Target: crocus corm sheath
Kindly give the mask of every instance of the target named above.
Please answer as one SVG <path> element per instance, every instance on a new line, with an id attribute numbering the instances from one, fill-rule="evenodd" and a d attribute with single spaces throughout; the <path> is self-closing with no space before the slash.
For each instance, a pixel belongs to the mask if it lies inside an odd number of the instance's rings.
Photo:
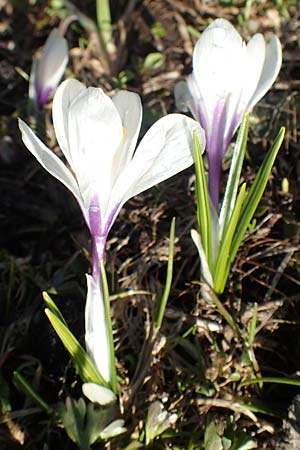
<path id="1" fill-rule="evenodd" d="M 135 93 L 120 91 L 111 98 L 106 95 L 101 88 L 87 88 L 77 80 L 71 79 L 62 83 L 56 92 L 53 102 L 53 120 L 56 137 L 70 169 L 48 148 L 44 144 L 22 120 L 19 121 L 23 142 L 44 168 L 61 182 L 73 193 L 79 204 L 92 236 L 93 275 L 88 277 L 88 291 L 86 309 L 86 342 L 88 350 L 105 380 L 110 381 L 108 332 L 106 326 L 99 266 L 104 254 L 107 235 L 121 207 L 130 198 L 192 165 L 193 161 L 192 151 L 193 133 L 197 133 L 201 148 L 205 149 L 205 134 L 198 122 L 181 114 L 170 114 L 158 120 L 147 132 L 135 150 L 141 124 L 142 112 L 140 97 Z"/>
<path id="2" fill-rule="evenodd" d="M 33 100 L 35 108 L 38 111 L 48 102 L 50 97 L 54 90 L 58 85 L 65 71 L 68 61 L 68 47 L 66 39 L 62 36 L 57 28 L 54 28 L 49 35 L 47 39 L 40 58 L 34 58 L 32 64 L 29 88 L 29 97 Z"/>
<path id="3" fill-rule="evenodd" d="M 246 45 L 240 35 L 230 23 L 223 19 L 217 19 L 203 32 L 196 44 L 193 56 L 193 72 L 187 79 L 187 83 L 183 82 L 178 83 L 175 93 L 179 107 L 184 105 L 189 109 L 205 130 L 206 138 L 206 146 L 209 169 L 209 192 L 213 204 L 217 209 L 219 203 L 221 168 L 224 155 L 244 113 L 250 110 L 267 92 L 275 80 L 281 67 L 282 55 L 279 39 L 274 35 L 267 45 L 262 34 L 255 34 Z"/>

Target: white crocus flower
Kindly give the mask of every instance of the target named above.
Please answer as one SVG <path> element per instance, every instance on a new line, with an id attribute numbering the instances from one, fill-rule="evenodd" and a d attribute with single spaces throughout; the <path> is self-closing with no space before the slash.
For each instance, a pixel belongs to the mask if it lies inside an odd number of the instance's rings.
<path id="1" fill-rule="evenodd" d="M 140 129 L 142 116 L 142 108 L 139 95 L 121 90 L 110 99 L 100 88 L 87 88 L 78 81 L 72 79 L 63 82 L 56 92 L 53 103 L 53 121 L 57 140 L 70 168 L 65 165 L 55 153 L 45 146 L 42 142 L 22 120 L 19 121 L 23 142 L 44 168 L 66 186 L 76 197 L 92 236 L 93 250 L 93 276 L 87 276 L 88 289 L 85 318 L 86 324 L 86 346 L 104 379 L 109 382 L 111 378 L 109 339 L 109 331 L 106 324 L 99 268 L 99 262 L 103 259 L 107 235 L 122 205 L 130 198 L 185 169 L 193 163 L 192 150 L 192 134 L 196 130 L 202 150 L 205 146 L 204 132 L 196 121 L 179 114 L 167 115 L 156 122 L 145 135 L 136 150 L 135 149 Z"/>
<path id="2" fill-rule="evenodd" d="M 40 58 L 33 59 L 30 77 L 29 92 L 29 97 L 32 99 L 37 110 L 41 109 L 48 101 L 53 91 L 59 83 L 65 71 L 68 61 L 68 47 L 66 39 L 62 37 L 61 32 L 56 28 L 51 31 L 51 32 L 47 39 Z"/>
<path id="3" fill-rule="evenodd" d="M 193 56 L 193 71 L 186 81 L 178 83 L 175 91 L 175 95 L 178 107 L 186 106 L 205 130 L 209 168 L 209 191 L 214 206 L 218 207 L 222 159 L 236 130 L 244 113 L 250 110 L 265 94 L 270 88 L 277 76 L 282 63 L 282 54 L 279 39 L 274 35 L 267 45 L 262 34 L 255 34 L 246 45 L 240 35 L 230 23 L 223 19 L 217 19 L 203 32 L 196 44 Z"/>
<path id="4" fill-rule="evenodd" d="M 87 88 L 78 81 L 71 79 L 62 83 L 56 92 L 53 103 L 53 119 L 56 136 L 60 147 L 69 165 L 70 169 L 49 149 L 42 142 L 22 120 L 19 121 L 23 142 L 44 168 L 66 186 L 75 196 L 80 206 L 94 241 L 94 250 L 99 259 L 103 258 L 105 242 L 109 231 L 122 205 L 130 198 L 185 169 L 193 163 L 192 150 L 192 132 L 197 131 L 201 147 L 205 148 L 204 132 L 196 121 L 179 114 L 170 114 L 157 121 L 147 132 L 135 151 L 142 118 L 142 108 L 139 96 L 130 92 L 120 91 L 110 99 L 100 88 Z"/>

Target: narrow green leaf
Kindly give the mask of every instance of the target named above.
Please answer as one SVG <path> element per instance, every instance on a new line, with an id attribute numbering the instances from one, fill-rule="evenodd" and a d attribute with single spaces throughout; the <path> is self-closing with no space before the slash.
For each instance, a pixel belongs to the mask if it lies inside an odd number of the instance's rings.
<path id="1" fill-rule="evenodd" d="M 110 42 L 112 38 L 112 33 L 111 16 L 109 0 L 96 0 L 96 5 L 97 21 L 100 35 L 102 40 L 107 48 L 107 46 Z"/>
<path id="2" fill-rule="evenodd" d="M 255 337 L 256 328 L 257 320 L 257 304 L 255 301 L 253 309 L 253 315 L 250 323 L 248 339 L 248 344 L 251 348 L 252 347 Z"/>
<path id="3" fill-rule="evenodd" d="M 228 224 L 224 230 L 224 235 L 221 241 L 217 260 L 214 271 L 214 288 L 215 292 L 219 294 L 223 292 L 225 287 L 228 275 L 226 268 L 229 263 L 230 249 L 233 237 L 235 232 L 243 202 L 245 196 L 246 182 L 241 187 L 240 191 L 233 210 Z"/>
<path id="4" fill-rule="evenodd" d="M 107 387 L 108 385 L 103 378 L 88 355 L 66 325 L 49 309 L 46 309 L 45 312 L 54 329 L 60 338 L 67 351 L 68 351 L 77 370 L 84 382 L 93 382 Z"/>
<path id="5" fill-rule="evenodd" d="M 110 299 L 107 281 L 105 269 L 103 260 L 100 261 L 100 266 L 102 281 L 103 297 L 104 301 L 105 317 L 109 338 L 110 361 L 111 375 L 111 387 L 114 393 L 117 394 L 117 379 L 115 359 L 114 343 L 113 338 L 112 325 L 111 318 L 110 303 Z"/>
<path id="6" fill-rule="evenodd" d="M 203 287 L 207 294 L 215 305 L 217 309 L 222 316 L 227 322 L 235 332 L 238 337 L 242 339 L 242 333 L 238 325 L 227 309 L 225 307 L 219 299 L 215 292 L 207 285 L 204 285 Z"/>
<path id="7" fill-rule="evenodd" d="M 230 169 L 227 182 L 219 218 L 219 233 L 220 241 L 222 241 L 224 231 L 228 223 L 235 205 L 242 167 L 246 150 L 249 126 L 249 115 L 245 114 L 242 122 L 240 126 L 236 141 L 230 166 Z"/>
<path id="8" fill-rule="evenodd" d="M 243 206 L 230 252 L 230 262 L 232 263 L 235 257 L 245 233 L 253 216 L 260 201 L 268 181 L 269 176 L 276 157 L 282 143 L 285 134 L 285 130 L 282 126 L 271 148 L 267 154 L 257 174 L 248 194 L 247 195 Z"/>
<path id="9" fill-rule="evenodd" d="M 239 384 L 239 388 L 240 387 L 246 386 L 250 384 L 267 383 L 283 384 L 287 385 L 296 386 L 300 387 L 300 379 L 294 379 L 271 377 L 260 377 L 262 378 L 257 378 L 245 380 Z"/>
<path id="10" fill-rule="evenodd" d="M 156 330 L 158 331 L 161 327 L 165 311 L 171 288 L 172 279 L 173 275 L 173 262 L 174 252 L 175 230 L 175 217 L 174 217 L 171 224 L 170 231 L 170 237 L 168 258 L 167 273 L 164 291 L 161 300 L 160 298 L 159 306 L 155 323 Z"/>
<path id="11" fill-rule="evenodd" d="M 25 396 L 29 398 L 37 405 L 41 408 L 48 413 L 51 413 L 52 411 L 51 407 L 49 406 L 35 390 L 18 371 L 14 371 L 13 373 L 14 379 L 16 383 L 20 389 L 25 395 Z"/>
<path id="12" fill-rule="evenodd" d="M 57 306 L 46 291 L 45 290 L 42 294 L 44 300 L 47 308 L 54 314 L 55 314 L 60 321 L 61 321 L 67 328 L 68 326 L 63 316 Z"/>
<path id="13" fill-rule="evenodd" d="M 260 413 L 276 417 L 278 417 L 282 419 L 284 418 L 284 414 L 280 411 L 279 410 L 275 410 L 264 402 L 260 400 L 254 399 L 250 399 L 252 400 L 246 400 L 245 403 L 240 401 L 239 403 L 245 408 L 255 413 Z"/>
<path id="14" fill-rule="evenodd" d="M 211 229 L 212 231 L 211 223 L 211 219 L 209 197 L 208 190 L 203 161 L 202 154 L 199 142 L 196 133 L 194 133 L 193 138 L 193 146 L 195 167 L 196 181 L 195 185 L 196 191 L 197 212 L 197 216 L 202 246 L 207 259 L 208 265 L 211 270 L 212 260 Z"/>

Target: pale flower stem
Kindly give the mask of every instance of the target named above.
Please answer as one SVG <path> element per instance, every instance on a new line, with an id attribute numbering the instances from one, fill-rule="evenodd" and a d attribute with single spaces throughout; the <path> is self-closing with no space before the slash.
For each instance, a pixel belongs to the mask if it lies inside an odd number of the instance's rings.
<path id="1" fill-rule="evenodd" d="M 110 310 L 110 300 L 108 287 L 103 258 L 100 262 L 101 284 L 101 288 L 103 293 L 104 305 L 105 314 L 107 331 L 108 331 L 109 343 L 110 362 L 110 366 L 111 374 L 110 373 L 111 386 L 114 393 L 117 394 L 117 379 L 115 357 L 114 344 L 113 337 L 112 324 Z"/>
<path id="2" fill-rule="evenodd" d="M 104 258 L 105 249 L 106 241 L 106 236 L 104 237 L 92 236 L 92 274 L 95 281 L 97 283 L 100 277 L 100 265 Z"/>

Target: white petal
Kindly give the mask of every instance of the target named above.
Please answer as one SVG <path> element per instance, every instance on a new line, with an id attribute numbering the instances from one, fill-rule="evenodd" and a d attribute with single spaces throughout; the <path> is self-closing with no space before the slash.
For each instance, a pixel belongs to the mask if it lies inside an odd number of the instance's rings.
<path id="1" fill-rule="evenodd" d="M 275 36 L 273 36 L 270 42 L 266 46 L 266 50 L 265 59 L 261 75 L 258 84 L 256 91 L 254 93 L 248 106 L 248 109 L 251 109 L 265 94 L 270 88 L 276 79 L 278 75 L 282 62 L 282 54 L 281 45 L 279 39 Z"/>
<path id="2" fill-rule="evenodd" d="M 84 85 L 78 81 L 74 79 L 70 79 L 63 82 L 58 88 L 54 96 L 52 110 L 53 120 L 55 132 L 58 143 L 68 162 L 74 171 L 74 167 L 73 167 L 71 150 L 70 150 L 68 138 L 69 131 L 68 130 L 68 115 L 70 106 L 72 102 L 77 96 L 81 92 L 86 89 Z"/>
<path id="3" fill-rule="evenodd" d="M 83 384 L 82 387 L 83 394 L 92 402 L 94 403 L 98 403 L 100 405 L 106 405 L 115 402 L 117 398 L 115 394 L 109 389 L 96 383 L 89 382 Z"/>
<path id="4" fill-rule="evenodd" d="M 133 153 L 135 149 L 141 125 L 142 117 L 142 104 L 139 95 L 132 92 L 120 91 L 112 97 L 112 100 L 119 113 L 123 128 L 123 133 L 124 145 L 120 153 L 119 162 L 121 168 L 128 163 L 127 162 L 131 160 Z"/>
<path id="5" fill-rule="evenodd" d="M 226 136 L 236 130 L 230 131 L 234 122 L 237 127 L 244 113 L 248 108 L 247 107 L 255 91 L 259 81 L 264 64 L 266 47 L 264 39 L 261 34 L 255 34 L 244 49 L 243 56 L 243 60 L 239 61 L 240 69 L 240 78 L 242 87 L 239 93 L 235 96 L 229 93 L 230 94 L 228 98 L 226 112 L 226 124 L 224 134 Z"/>
<path id="6" fill-rule="evenodd" d="M 243 106 L 243 110 L 248 103 L 256 89 L 263 69 L 265 59 L 266 51 L 266 46 L 264 38 L 261 34 L 256 34 L 251 38 L 246 47 L 246 63 L 244 69 L 244 81 L 243 94 L 242 94 L 244 102 Z"/>
<path id="7" fill-rule="evenodd" d="M 104 301 L 100 285 L 97 285 L 91 275 L 86 275 L 88 288 L 85 312 L 85 339 L 87 352 L 93 360 L 100 373 L 106 382 L 110 382 L 110 376 L 111 372 L 110 367 L 110 359 L 109 342 L 107 326 L 105 318 Z"/>
<path id="8" fill-rule="evenodd" d="M 195 229 L 191 230 L 191 236 L 198 250 L 200 259 L 201 267 L 201 275 L 206 282 L 210 287 L 213 287 L 213 280 L 207 261 L 202 245 L 200 235 Z"/>
<path id="9" fill-rule="evenodd" d="M 115 176 L 114 157 L 122 142 L 123 132 L 121 120 L 118 112 L 111 99 L 99 88 L 88 88 L 77 95 L 70 106 L 69 111 L 68 133 L 69 137 L 68 141 L 72 159 L 73 169 L 76 174 L 82 195 L 86 197 L 94 183 L 101 186 L 101 199 L 105 204 L 109 197 L 112 184 Z"/>
<path id="10" fill-rule="evenodd" d="M 127 182 L 128 190 L 125 196 L 125 201 L 132 197 L 169 178 L 193 164 L 193 156 L 192 152 L 193 144 L 193 132 L 197 133 L 201 149 L 204 151 L 205 147 L 205 137 L 204 132 L 199 123 L 188 117 L 178 114 L 171 114 L 162 118 L 155 123 L 145 135 L 136 151 L 132 160 L 132 168 L 130 163 L 123 176 L 124 180 L 123 186 L 125 191 L 126 175 L 126 171 L 128 170 Z"/>
<path id="11" fill-rule="evenodd" d="M 229 93 L 231 96 L 231 101 L 235 103 L 239 101 L 244 81 L 242 76 L 245 59 L 246 48 L 239 34 L 229 22 L 223 19 L 218 19 L 213 22 L 203 33 L 196 44 L 193 57 L 193 75 L 201 96 L 205 105 L 207 118 L 212 121 L 215 108 L 220 98 L 226 98 Z"/>
<path id="12" fill-rule="evenodd" d="M 56 155 L 42 143 L 42 141 L 37 137 L 26 123 L 19 118 L 19 127 L 21 131 L 22 135 L 22 139 L 24 143 L 28 149 L 35 157 L 42 166 L 53 176 L 63 183 L 73 194 L 77 200 L 81 207 L 83 207 L 82 199 L 76 179 L 60 159 L 57 155 Z"/>
<path id="13" fill-rule="evenodd" d="M 68 60 L 68 47 L 66 39 L 62 37 L 57 29 L 53 29 L 48 37 L 45 45 L 43 51 L 42 56 L 38 63 L 37 82 L 39 86 L 44 87 L 48 86 L 52 88 L 56 87 L 64 73 Z"/>
<path id="14" fill-rule="evenodd" d="M 112 437 L 116 436 L 127 431 L 125 427 L 124 429 L 124 420 L 120 419 L 118 419 L 109 424 L 101 433 L 101 438 L 104 439 L 108 439 Z"/>

